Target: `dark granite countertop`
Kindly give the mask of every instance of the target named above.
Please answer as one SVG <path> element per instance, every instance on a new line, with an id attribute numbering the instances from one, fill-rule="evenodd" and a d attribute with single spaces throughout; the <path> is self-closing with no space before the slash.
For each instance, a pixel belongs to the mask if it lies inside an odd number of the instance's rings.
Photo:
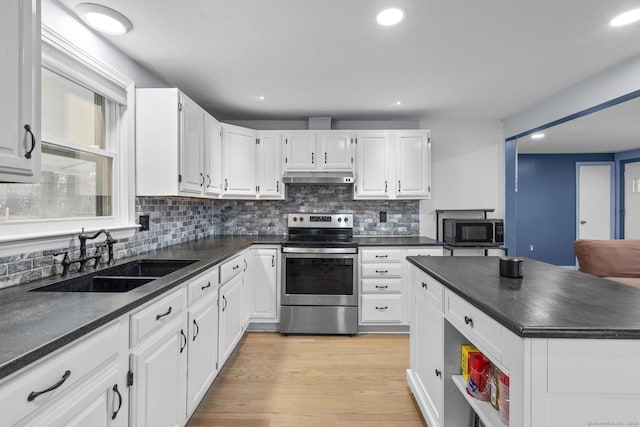
<path id="1" fill-rule="evenodd" d="M 524 260 L 522 279 L 499 276 L 499 257 L 408 257 L 409 261 L 437 279 L 454 292 L 519 336 L 534 338 L 591 338 L 640 339 L 640 288 L 627 285 L 529 259 Z"/>
<path id="2" fill-rule="evenodd" d="M 195 241 L 145 253 L 139 256 L 119 260 L 116 265 L 139 259 L 173 259 L 196 260 L 193 264 L 128 292 L 120 293 L 29 292 L 30 290 L 58 282 L 58 276 L 0 290 L 0 379 L 10 374 L 160 295 L 213 266 L 229 258 L 253 244 L 281 244 L 287 236 L 269 236 L 257 235 L 235 237 L 223 236 Z M 428 246 L 441 244 L 432 239 L 421 237 L 357 237 L 358 245 L 385 245 Z"/>

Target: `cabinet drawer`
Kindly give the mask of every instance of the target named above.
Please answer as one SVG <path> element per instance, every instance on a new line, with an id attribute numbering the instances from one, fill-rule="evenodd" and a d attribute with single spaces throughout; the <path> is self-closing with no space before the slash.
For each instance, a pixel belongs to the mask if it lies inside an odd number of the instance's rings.
<path id="1" fill-rule="evenodd" d="M 203 274 L 190 281 L 187 287 L 188 299 L 188 305 L 191 306 L 197 302 L 205 296 L 213 293 L 217 293 L 219 276 L 219 267 L 214 267 Z"/>
<path id="2" fill-rule="evenodd" d="M 362 279 L 361 283 L 362 285 L 362 293 L 397 293 L 401 292 L 401 288 L 402 284 L 401 279 L 397 279 Z"/>
<path id="3" fill-rule="evenodd" d="M 503 345 L 502 326 L 494 320 L 448 289 L 445 289 L 445 314 L 448 320 L 452 323 L 465 335 L 488 357 L 493 359 L 497 362 L 501 362 L 502 351 Z"/>
<path id="4" fill-rule="evenodd" d="M 414 276 L 415 290 L 426 292 L 427 299 L 434 303 L 441 311 L 443 310 L 444 290 L 444 286 L 438 281 L 424 272 L 414 267 Z"/>
<path id="5" fill-rule="evenodd" d="M 69 392 L 79 385 L 81 380 L 101 367 L 118 358 L 119 351 L 120 333 L 119 323 L 116 322 L 64 348 L 56 355 L 32 367 L 28 367 L 11 380 L 0 386 L 0 409 L 2 413 L 1 425 L 13 425 L 59 397 Z M 55 384 L 61 384 L 51 391 L 36 395 L 36 393 L 52 388 Z"/>
<path id="6" fill-rule="evenodd" d="M 381 277 L 401 277 L 401 272 L 402 268 L 400 263 L 396 264 L 362 264 L 362 278 Z"/>
<path id="7" fill-rule="evenodd" d="M 407 256 L 443 256 L 443 249 L 440 245 L 436 247 L 429 247 L 409 249 L 407 252 Z"/>
<path id="8" fill-rule="evenodd" d="M 398 249 L 390 249 L 381 248 L 377 249 L 361 249 L 361 262 L 401 262 L 402 258 L 402 251 Z"/>
<path id="9" fill-rule="evenodd" d="M 241 272 L 246 268 L 246 260 L 244 259 L 244 255 L 239 255 L 226 262 L 221 265 L 220 270 L 220 284 L 224 284 L 232 278 Z"/>
<path id="10" fill-rule="evenodd" d="M 160 328 L 182 313 L 185 305 L 185 292 L 184 287 L 164 297 L 136 313 L 130 316 L 131 331 L 130 340 L 131 348 Z"/>
<path id="11" fill-rule="evenodd" d="M 401 323 L 401 300 L 402 296 L 398 294 L 382 295 L 368 294 L 361 296 L 362 303 L 361 312 L 361 316 L 362 322 L 382 322 L 387 323 L 394 322 Z"/>

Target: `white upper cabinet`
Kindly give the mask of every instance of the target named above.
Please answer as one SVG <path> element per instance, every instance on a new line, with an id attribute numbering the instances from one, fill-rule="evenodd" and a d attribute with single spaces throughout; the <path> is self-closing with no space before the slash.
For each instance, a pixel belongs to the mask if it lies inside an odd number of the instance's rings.
<path id="1" fill-rule="evenodd" d="M 391 169 L 389 159 L 392 154 L 391 149 L 391 135 L 385 132 L 378 132 L 374 133 L 366 133 L 358 134 L 356 148 L 356 157 L 357 161 L 356 172 L 356 187 L 355 192 L 356 198 L 387 199 L 393 197 L 389 189 L 389 183 L 393 180 L 393 176 L 390 176 Z"/>
<path id="2" fill-rule="evenodd" d="M 354 161 L 351 141 L 352 139 L 350 133 L 331 131 L 318 133 L 318 142 L 319 152 L 321 156 L 320 161 L 320 167 L 325 170 L 352 170 L 354 166 Z"/>
<path id="3" fill-rule="evenodd" d="M 316 169 L 316 134 L 312 132 L 302 132 L 292 132 L 285 134 L 285 150 L 284 169 L 290 171 L 304 171 Z"/>
<path id="4" fill-rule="evenodd" d="M 356 185 L 354 193 L 354 199 L 423 199 L 430 198 L 431 189 L 430 184 L 430 133 L 427 129 L 413 131 L 366 131 L 357 133 L 356 142 Z"/>
<path id="5" fill-rule="evenodd" d="M 0 182 L 33 183 L 39 182 L 40 176 L 40 63 L 40 0 L 11 0 L 0 2 L 0 69 L 2 69 L 2 80 L 0 84 L 0 145 Z"/>
<path id="6" fill-rule="evenodd" d="M 188 97 L 175 88 L 146 88 L 136 90 L 136 194 L 140 196 L 203 196 L 207 195 L 216 196 L 220 193 L 221 183 L 221 164 L 222 148 L 219 123 Z"/>
<path id="7" fill-rule="evenodd" d="M 255 198 L 257 190 L 255 174 L 256 168 L 256 131 L 238 126 L 223 124 L 223 197 Z"/>
<path id="8" fill-rule="evenodd" d="M 350 133 L 337 131 L 301 131 L 297 132 L 290 132 L 285 134 L 285 157 L 284 168 L 288 171 L 337 171 L 352 170 L 354 166 L 353 154 Z"/>
<path id="9" fill-rule="evenodd" d="M 217 120 L 210 115 L 206 114 L 204 118 L 204 139 L 205 161 L 205 194 L 212 196 L 219 196 L 222 192 L 222 126 Z"/>
<path id="10" fill-rule="evenodd" d="M 284 199 L 285 193 L 285 187 L 282 183 L 282 143 L 281 134 L 278 132 L 263 131 L 258 133 L 257 155 L 256 159 L 257 167 L 257 196 L 261 199 Z"/>
<path id="11" fill-rule="evenodd" d="M 201 194 L 204 190 L 205 177 L 204 176 L 204 120 L 205 112 L 194 102 L 181 93 L 179 107 L 180 113 L 180 152 L 179 191 L 182 193 L 190 193 Z"/>
<path id="12" fill-rule="evenodd" d="M 399 132 L 395 134 L 396 170 L 396 198 L 426 198 L 430 197 L 430 136 L 429 132 L 419 131 L 410 131 L 406 132 Z"/>

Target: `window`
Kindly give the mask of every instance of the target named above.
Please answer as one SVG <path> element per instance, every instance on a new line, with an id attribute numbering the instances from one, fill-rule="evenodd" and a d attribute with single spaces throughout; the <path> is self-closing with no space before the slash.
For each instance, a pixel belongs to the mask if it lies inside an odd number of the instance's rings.
<path id="1" fill-rule="evenodd" d="M 133 81 L 43 26 L 42 31 L 41 108 L 41 178 L 39 184 L 0 184 L 0 256 L 65 247 L 84 228 L 89 231 L 107 228 L 117 238 L 131 237 L 136 227 L 134 221 L 134 168 L 133 125 L 130 114 L 134 91 Z"/>
<path id="2" fill-rule="evenodd" d="M 50 70 L 42 68 L 42 126 L 42 171 L 40 184 L 16 184 L 0 185 L 0 221 L 60 218 L 77 218 L 111 216 L 113 212 L 113 177 L 114 153 L 106 150 L 108 137 L 105 124 L 107 110 L 119 108 L 114 102 Z"/>

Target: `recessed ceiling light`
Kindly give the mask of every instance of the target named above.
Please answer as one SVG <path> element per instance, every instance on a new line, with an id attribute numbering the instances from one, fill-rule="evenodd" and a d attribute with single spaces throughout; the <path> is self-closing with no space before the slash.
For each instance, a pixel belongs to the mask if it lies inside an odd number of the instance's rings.
<path id="1" fill-rule="evenodd" d="M 640 9 L 633 9 L 635 10 L 630 10 L 621 14 L 620 14 L 615 17 L 610 21 L 610 25 L 615 27 L 624 26 L 635 22 L 640 20 Z"/>
<path id="2" fill-rule="evenodd" d="M 531 135 L 531 139 L 541 139 L 545 137 L 545 134 L 543 133 L 535 133 Z"/>
<path id="3" fill-rule="evenodd" d="M 396 100 L 398 101 L 395 101 L 394 105 L 398 105 L 396 106 L 402 105 L 402 102 L 400 100 Z"/>
<path id="4" fill-rule="evenodd" d="M 378 13 L 376 19 L 379 24 L 383 26 L 389 26 L 396 25 L 404 19 L 405 11 L 401 8 L 396 7 L 392 8 L 388 8 Z"/>
<path id="5" fill-rule="evenodd" d="M 258 96 L 254 96 L 254 99 L 258 101 L 264 101 L 265 99 L 266 98 L 262 95 L 256 95 Z"/>
<path id="6" fill-rule="evenodd" d="M 80 3 L 75 8 L 76 12 L 85 23 L 94 29 L 102 33 L 110 35 L 123 35 L 132 29 L 132 24 L 125 16 L 114 10 L 100 5 L 88 3 Z"/>

